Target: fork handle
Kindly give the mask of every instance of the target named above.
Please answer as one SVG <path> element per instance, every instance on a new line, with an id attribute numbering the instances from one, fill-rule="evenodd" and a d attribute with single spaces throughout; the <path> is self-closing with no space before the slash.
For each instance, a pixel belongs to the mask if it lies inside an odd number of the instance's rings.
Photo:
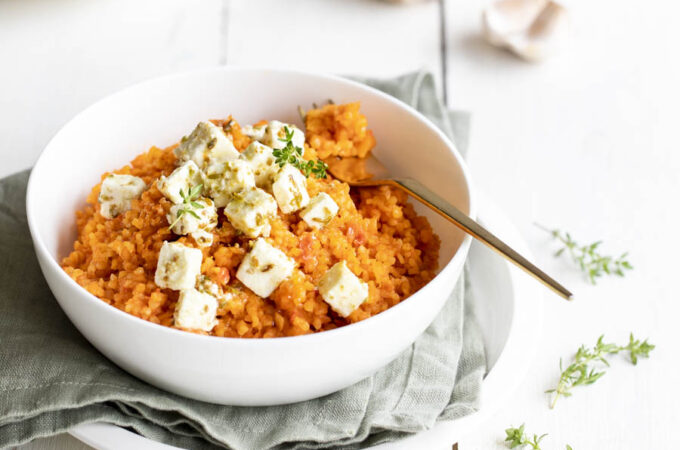
<path id="1" fill-rule="evenodd" d="M 537 267 L 471 218 L 447 201 L 427 188 L 418 181 L 408 178 L 390 179 L 394 186 L 403 190 L 430 208 L 465 232 L 469 234 L 506 258 L 544 284 L 566 300 L 572 300 L 572 293 L 551 277 Z"/>

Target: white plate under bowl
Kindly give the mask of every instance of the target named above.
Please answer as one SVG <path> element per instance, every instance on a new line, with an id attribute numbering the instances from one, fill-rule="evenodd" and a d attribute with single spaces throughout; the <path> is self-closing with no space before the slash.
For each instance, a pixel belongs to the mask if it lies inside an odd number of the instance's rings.
<path id="1" fill-rule="evenodd" d="M 478 242 L 474 242 L 469 253 L 470 266 L 469 275 L 475 301 L 475 309 L 482 332 L 487 356 L 488 373 L 483 383 L 480 411 L 456 421 L 442 422 L 432 429 L 399 441 L 374 447 L 383 450 L 404 450 L 418 448 L 450 450 L 452 444 L 471 432 L 502 405 L 523 379 L 534 355 L 541 331 L 543 288 L 534 280 Z M 105 450 L 116 450 L 122 448 L 133 448 L 141 450 L 169 450 L 177 448 L 150 440 L 128 430 L 107 423 L 92 423 L 78 426 L 69 431 L 73 436 L 96 449 Z M 528 247 L 516 229 L 497 207 L 483 196 L 478 195 L 479 221 L 517 251 L 531 259 Z"/>

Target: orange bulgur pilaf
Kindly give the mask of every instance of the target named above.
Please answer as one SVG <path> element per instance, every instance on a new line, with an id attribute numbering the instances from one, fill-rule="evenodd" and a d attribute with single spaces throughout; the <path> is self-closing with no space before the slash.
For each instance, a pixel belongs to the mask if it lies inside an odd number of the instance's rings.
<path id="1" fill-rule="evenodd" d="M 318 230 L 312 228 L 295 214 L 283 214 L 279 209 L 271 224 L 271 234 L 266 240 L 295 261 L 296 267 L 291 277 L 281 283 L 268 299 L 259 297 L 237 280 L 235 274 L 251 240 L 228 223 L 220 208 L 212 246 L 199 247 L 192 237 L 175 235 L 169 228 L 166 216 L 172 204 L 159 190 L 155 181 L 162 175 L 168 176 L 177 166 L 173 146 L 165 149 L 153 147 L 114 173 L 141 177 L 149 188 L 130 204 L 132 208 L 112 219 L 106 219 L 99 212 L 98 198 L 101 183 L 94 187 L 87 199 L 88 206 L 76 213 L 78 236 L 71 254 L 62 260 L 62 267 L 74 280 L 94 295 L 117 308 L 146 320 L 174 328 L 173 314 L 180 292 L 158 287 L 154 279 L 160 249 L 164 241 L 177 241 L 189 247 L 200 248 L 203 256 L 200 273 L 234 294 L 231 301 L 218 305 L 216 326 L 209 332 L 191 331 L 218 336 L 251 338 L 289 336 L 328 330 L 365 319 L 387 309 L 413 294 L 435 276 L 440 243 L 426 219 L 416 214 L 405 193 L 388 187 L 355 189 L 332 178 L 320 179 L 310 176 L 306 182 L 310 198 L 320 192 L 326 192 L 339 205 L 339 212 L 328 225 Z M 359 113 L 359 103 L 344 105 L 329 105 L 307 112 L 305 159 L 336 156 L 365 156 L 376 143 L 372 134 L 366 127 L 366 118 Z M 368 299 L 346 318 L 335 313 L 316 290 L 319 280 L 330 267 L 343 259 L 351 271 L 369 286 Z M 232 121 L 227 130 L 237 150 L 242 151 L 252 142 L 236 122 Z M 211 121 L 217 126 L 228 121 Z"/>

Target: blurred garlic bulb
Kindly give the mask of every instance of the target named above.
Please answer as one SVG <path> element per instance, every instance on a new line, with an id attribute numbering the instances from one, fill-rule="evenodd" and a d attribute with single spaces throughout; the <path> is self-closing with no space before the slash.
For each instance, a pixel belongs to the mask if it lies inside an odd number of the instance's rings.
<path id="1" fill-rule="evenodd" d="M 525 59 L 532 61 L 543 59 L 558 50 L 565 43 L 568 33 L 568 21 L 566 8 L 551 0 L 498 0 L 485 8 L 482 18 L 484 35 L 488 42 L 495 46 L 506 48 Z"/>

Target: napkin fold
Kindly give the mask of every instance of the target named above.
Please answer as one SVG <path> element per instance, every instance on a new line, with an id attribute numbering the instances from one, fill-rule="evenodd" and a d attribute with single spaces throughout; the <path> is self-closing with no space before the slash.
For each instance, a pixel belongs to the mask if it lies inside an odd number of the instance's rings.
<path id="1" fill-rule="evenodd" d="M 476 410 L 486 363 L 481 334 L 469 307 L 471 299 L 463 276 L 435 321 L 408 349 L 374 375 L 343 390 L 315 400 L 276 407 L 243 407 L 221 406 L 188 399 L 158 389 L 126 373 L 104 357 L 81 336 L 59 307 L 42 276 L 34 253 L 25 215 L 25 195 L 28 171 L 0 180 L 0 398 L 0 447 L 18 445 L 37 438 L 64 432 L 81 423 L 106 422 L 129 428 L 149 438 L 176 446 L 195 449 L 229 448 L 238 449 L 279 449 L 362 448 L 394 440 L 433 427 L 438 421 L 456 419 Z M 432 76 L 424 71 L 389 80 L 359 80 L 391 94 L 419 110 L 442 129 L 463 152 L 467 149 L 469 117 L 466 113 L 448 111 L 440 102 Z"/>

